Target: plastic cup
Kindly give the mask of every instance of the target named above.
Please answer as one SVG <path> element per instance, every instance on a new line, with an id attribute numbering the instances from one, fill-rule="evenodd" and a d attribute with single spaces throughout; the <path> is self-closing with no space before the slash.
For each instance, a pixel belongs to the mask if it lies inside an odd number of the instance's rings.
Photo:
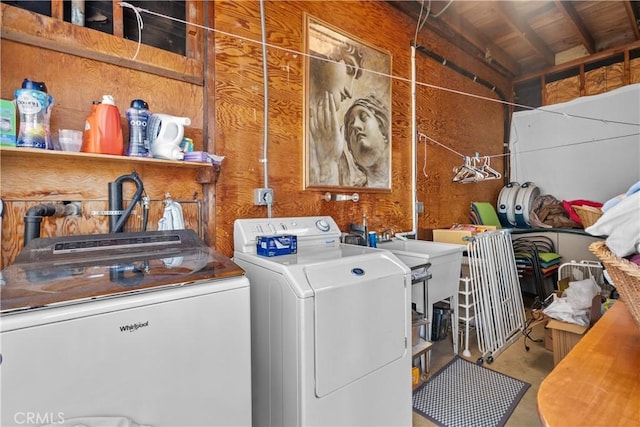
<path id="1" fill-rule="evenodd" d="M 59 143 L 61 151 L 74 152 L 79 152 L 81 148 L 82 144 L 83 136 L 83 132 L 81 131 L 65 129 L 61 129 L 59 132 Z"/>

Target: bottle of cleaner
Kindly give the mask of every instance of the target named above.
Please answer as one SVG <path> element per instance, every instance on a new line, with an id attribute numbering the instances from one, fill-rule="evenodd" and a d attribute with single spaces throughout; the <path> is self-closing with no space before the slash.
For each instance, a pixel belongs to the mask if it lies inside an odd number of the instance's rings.
<path id="1" fill-rule="evenodd" d="M 124 155 L 124 148 L 122 130 L 119 111 L 111 95 L 104 95 L 101 102 L 93 102 L 91 114 L 86 118 L 83 140 L 82 151 L 92 153 L 119 155 Z"/>
<path id="2" fill-rule="evenodd" d="M 148 124 L 150 114 L 148 105 L 143 99 L 135 99 L 131 101 L 130 108 L 127 109 L 126 113 L 129 126 L 129 143 L 127 152 L 127 156 L 149 157 L 149 139 L 147 134 Z"/>
<path id="3" fill-rule="evenodd" d="M 44 82 L 36 82 L 29 79 L 25 78 L 20 89 L 15 91 L 15 101 L 19 114 L 20 122 L 19 127 L 19 131 L 16 143 L 16 147 L 26 147 L 46 149 L 53 149 L 50 131 L 50 114 L 55 99 L 47 93 L 47 89 Z"/>

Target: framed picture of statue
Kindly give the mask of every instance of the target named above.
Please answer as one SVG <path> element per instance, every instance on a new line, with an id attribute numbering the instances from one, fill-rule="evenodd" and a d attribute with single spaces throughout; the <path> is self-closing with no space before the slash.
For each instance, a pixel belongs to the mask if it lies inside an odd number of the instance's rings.
<path id="1" fill-rule="evenodd" d="M 306 14 L 305 139 L 305 189 L 315 189 L 352 188 L 360 191 L 391 190 L 391 54 L 372 46 Z"/>

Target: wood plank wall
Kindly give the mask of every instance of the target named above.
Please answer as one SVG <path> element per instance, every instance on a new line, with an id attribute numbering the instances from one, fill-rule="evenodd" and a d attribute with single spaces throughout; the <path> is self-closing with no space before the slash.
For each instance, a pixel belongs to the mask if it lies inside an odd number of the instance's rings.
<path id="1" fill-rule="evenodd" d="M 270 47 L 268 55 L 270 93 L 269 108 L 269 186 L 274 188 L 273 216 L 331 215 L 344 231 L 350 222 L 361 222 L 363 215 L 367 215 L 369 228 L 375 230 L 392 228 L 396 231 L 412 230 L 411 158 L 411 41 L 415 32 L 415 23 L 383 2 L 266 2 L 268 43 L 297 52 L 304 52 L 305 13 L 392 54 L 392 189 L 388 193 L 359 191 L 360 202 L 326 202 L 321 198 L 326 190 L 304 190 L 304 56 Z M 263 142 L 261 49 L 259 44 L 221 33 L 216 35 L 216 120 L 215 141 L 216 151 L 227 155 L 217 188 L 217 248 L 230 255 L 233 249 L 232 223 L 238 217 L 267 217 L 267 208 L 253 205 L 253 188 L 263 187 Z M 502 105 L 458 95 L 422 85 L 418 87 L 418 130 L 465 155 L 502 154 L 504 137 Z M 426 144 L 426 168 L 424 162 L 425 143 L 418 146 L 418 199 L 424 202 L 425 212 L 418 217 L 420 235 L 427 237 L 429 229 L 447 227 L 456 222 L 468 222 L 470 202 L 476 200 L 495 202 L 503 182 L 497 181 L 463 185 L 451 182 L 454 167 L 462 165 L 462 158 L 435 144 Z M 257 2 L 216 2 L 215 26 L 218 30 L 254 40 L 260 40 L 259 8 Z M 495 99 L 494 93 L 426 57 L 416 54 L 417 81 L 431 85 L 449 88 Z M 505 89 L 510 85 L 478 61 L 462 54 L 454 48 L 426 31 L 418 42 Z M 493 164 L 502 172 L 502 163 L 499 159 Z M 351 190 L 332 192 L 351 194 Z"/>
<path id="2" fill-rule="evenodd" d="M 627 85 L 640 83 L 640 59 L 638 55 L 640 47 L 640 42 L 636 41 L 627 45 L 598 52 L 590 56 L 574 60 L 531 74 L 521 76 L 513 80 L 514 92 L 518 95 L 520 87 L 539 87 L 540 93 L 539 104 L 535 102 L 530 103 L 542 106 L 571 101 L 576 98 L 604 93 Z M 527 93 L 530 89 L 525 89 L 524 94 L 526 100 Z"/>
<path id="3" fill-rule="evenodd" d="M 370 229 L 408 231 L 412 229 L 411 158 L 411 48 L 416 23 L 382 1 L 265 1 L 266 29 L 269 45 L 268 53 L 269 95 L 269 185 L 275 192 L 272 216 L 332 215 L 343 229 L 367 215 Z M 175 198 L 191 199 L 195 191 L 205 202 L 206 240 L 227 256 L 233 255 L 233 220 L 243 217 L 267 217 L 267 208 L 253 205 L 253 189 L 263 187 L 263 127 L 262 54 L 260 45 L 251 40 L 261 40 L 259 1 L 208 1 L 205 22 L 220 32 L 206 31 L 204 82 L 192 78 L 197 69 L 180 81 L 181 64 L 163 64 L 176 72 L 168 78 L 138 69 L 128 60 L 120 64 L 57 51 L 48 43 L 36 46 L 3 38 L 1 42 L 2 77 L 1 98 L 10 100 L 24 77 L 45 81 L 56 98 L 51 128 L 81 128 L 93 100 L 106 93 L 115 95 L 122 117 L 130 99 L 141 97 L 148 101 L 154 110 L 191 117 L 193 125 L 189 129 L 198 146 L 225 157 L 217 184 L 199 184 L 195 170 L 145 166 L 144 186 L 153 189 L 152 199 L 159 200 L 167 187 Z M 359 203 L 322 201 L 324 191 L 304 189 L 304 56 L 295 52 L 304 52 L 305 12 L 392 55 L 392 187 L 390 192 L 360 192 Z M 417 120 L 418 130 L 443 145 L 420 142 L 417 149 L 417 199 L 424 202 L 425 210 L 418 218 L 419 237 L 429 237 L 429 230 L 468 221 L 470 201 L 495 201 L 503 182 L 499 180 L 473 184 L 452 183 L 453 168 L 462 165 L 462 155 L 501 155 L 505 138 L 503 106 L 498 103 L 456 94 L 438 86 L 496 100 L 494 92 L 417 53 Z M 42 194 L 76 188 L 80 199 L 105 205 L 107 183 L 123 173 L 130 173 L 131 165 L 84 161 L 63 161 L 45 166 L 40 162 L 21 161 L 22 170 L 3 154 L 1 194 L 12 214 L 2 218 L 2 267 L 11 262 L 21 247 L 24 210 L 42 200 Z M 496 74 L 479 59 L 471 58 L 426 30 L 417 42 L 508 93 L 512 83 Z M 57 223 L 43 227 L 42 236 L 106 232 L 104 221 L 84 217 L 74 226 Z M 67 34 L 69 42 L 83 44 L 88 35 L 63 22 L 53 24 L 55 31 Z M 28 190 L 15 183 L 12 174 L 31 177 Z M 496 157 L 491 165 L 503 173 L 502 161 Z M 147 49 L 142 58 L 164 58 Z M 98 43 L 95 51 L 106 49 Z"/>
<path id="4" fill-rule="evenodd" d="M 124 138 L 129 139 L 125 113 L 131 99 L 142 98 L 148 102 L 152 111 L 190 117 L 193 124 L 185 129 L 185 135 L 193 139 L 197 149 L 203 149 L 204 114 L 202 110 L 204 91 L 201 70 L 194 70 L 192 61 L 151 48 L 142 47 L 136 68 L 144 68 L 147 61 L 157 73 L 131 68 L 130 55 L 135 51 L 136 43 L 122 41 L 110 36 L 2 4 L 2 38 L 0 46 L 1 80 L 0 93 L 1 99 L 13 99 L 15 90 L 20 87 L 24 78 L 45 82 L 55 100 L 51 115 L 51 129 L 54 134 L 59 129 L 82 129 L 93 100 L 100 100 L 103 94 L 113 95 L 120 113 Z M 169 162 L 156 161 L 136 162 L 126 158 L 111 160 L 106 158 L 56 155 L 19 155 L 15 153 L 0 152 L 1 168 L 0 194 L 5 204 L 1 231 L 1 267 L 7 266 L 23 248 L 24 216 L 28 209 L 36 204 L 69 201 L 82 201 L 82 215 L 78 217 L 55 218 L 50 216 L 42 220 L 41 237 L 108 232 L 108 217 L 91 213 L 108 209 L 108 183 L 135 170 L 143 181 L 146 193 L 151 199 L 149 230 L 155 230 L 164 210 L 163 200 L 167 191 L 173 199 L 190 200 L 184 204 L 186 224 L 197 231 L 199 227 L 198 214 L 206 208 L 204 191 L 198 167 L 175 167 Z M 140 228 L 139 209 L 127 228 L 133 231 Z M 123 187 L 125 199 L 130 199 L 134 191 L 133 184 L 125 183 Z"/>
<path id="5" fill-rule="evenodd" d="M 543 96 L 546 105 L 570 101 L 581 96 L 585 96 L 594 95 L 607 92 L 624 86 L 630 84 L 640 83 L 640 58 L 630 59 L 627 58 L 625 61 L 597 68 L 589 71 L 583 72 L 579 75 L 559 80 L 545 84 Z"/>

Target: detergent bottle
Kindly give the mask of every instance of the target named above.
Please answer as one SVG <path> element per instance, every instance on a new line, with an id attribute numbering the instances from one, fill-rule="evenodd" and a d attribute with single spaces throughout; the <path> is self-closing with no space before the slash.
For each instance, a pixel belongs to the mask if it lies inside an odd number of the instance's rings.
<path id="1" fill-rule="evenodd" d="M 53 149 L 50 131 L 50 116 L 52 107 L 55 99 L 47 93 L 47 89 L 44 82 L 36 82 L 25 78 L 20 89 L 15 91 L 15 102 L 19 113 L 20 123 L 16 146 L 19 147 L 25 147 L 47 149 Z"/>
<path id="2" fill-rule="evenodd" d="M 122 130 L 119 111 L 111 95 L 104 95 L 101 102 L 94 101 L 90 115 L 86 119 L 83 139 L 82 152 L 106 154 L 119 155 L 124 155 L 124 147 Z"/>
<path id="3" fill-rule="evenodd" d="M 147 134 L 148 123 L 150 115 L 148 104 L 143 99 L 135 99 L 131 101 L 130 108 L 127 109 L 126 114 L 129 125 L 129 143 L 127 152 L 127 156 L 150 157 L 149 150 L 149 140 Z"/>

